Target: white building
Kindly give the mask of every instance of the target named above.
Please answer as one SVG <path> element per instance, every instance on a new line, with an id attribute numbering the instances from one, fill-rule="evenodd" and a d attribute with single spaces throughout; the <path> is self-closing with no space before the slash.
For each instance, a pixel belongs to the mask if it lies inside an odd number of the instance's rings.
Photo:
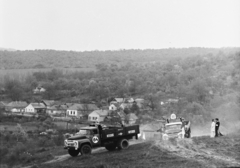
<path id="1" fill-rule="evenodd" d="M 105 110 L 97 110 L 93 111 L 93 112 L 89 114 L 88 119 L 88 121 L 98 121 L 99 122 L 104 121 L 105 117 L 109 114 L 109 111 Z"/>

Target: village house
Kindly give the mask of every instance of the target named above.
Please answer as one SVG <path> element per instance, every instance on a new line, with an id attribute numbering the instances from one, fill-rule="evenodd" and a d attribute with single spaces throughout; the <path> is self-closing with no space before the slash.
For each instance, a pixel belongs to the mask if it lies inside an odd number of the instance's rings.
<path id="1" fill-rule="evenodd" d="M 55 104 L 55 101 L 53 100 L 42 100 L 41 102 L 47 107 L 49 107 Z"/>
<path id="2" fill-rule="evenodd" d="M 120 104 L 124 102 L 125 99 L 123 98 L 114 98 L 115 101 Z"/>
<path id="3" fill-rule="evenodd" d="M 98 121 L 99 122 L 104 121 L 105 117 L 109 114 L 109 111 L 107 110 L 96 110 L 92 112 L 91 112 L 88 117 L 88 121 Z"/>
<path id="4" fill-rule="evenodd" d="M 25 107 L 28 105 L 27 102 L 23 101 L 15 101 L 8 103 L 5 107 L 5 111 L 10 112 L 16 112 L 20 113 L 25 111 Z"/>
<path id="5" fill-rule="evenodd" d="M 39 86 L 37 87 L 34 89 L 33 88 L 33 93 L 36 94 L 42 93 L 46 91 L 46 89 L 42 87 Z"/>
<path id="6" fill-rule="evenodd" d="M 121 108 L 123 110 L 129 108 L 127 109 L 131 108 L 132 104 L 133 103 L 123 103 L 118 107 Z"/>
<path id="7" fill-rule="evenodd" d="M 124 109 L 129 109 L 134 105 L 132 104 L 136 104 L 139 108 L 139 109 L 143 109 L 144 107 L 144 99 L 135 99 L 135 100 L 132 98 L 127 98 L 129 99 L 124 99 L 126 100 L 122 103 L 121 103 L 119 107 L 121 108 L 119 109 L 126 110 Z"/>
<path id="8" fill-rule="evenodd" d="M 118 109 L 119 105 L 120 104 L 115 103 L 111 103 L 109 107 L 109 110 L 114 111 L 116 111 Z"/>
<path id="9" fill-rule="evenodd" d="M 66 117 L 66 113 L 69 106 L 65 104 L 61 105 L 54 105 L 50 107 L 47 109 L 47 113 L 52 116 L 59 116 Z"/>
<path id="10" fill-rule="evenodd" d="M 94 104 L 75 104 L 71 105 L 71 106 L 67 108 L 67 116 L 70 117 L 74 117 L 81 118 L 85 115 L 87 115 L 92 111 L 100 109 Z"/>
<path id="11" fill-rule="evenodd" d="M 46 111 L 46 106 L 42 103 L 31 103 L 25 108 L 25 112 L 28 113 L 45 113 Z"/>

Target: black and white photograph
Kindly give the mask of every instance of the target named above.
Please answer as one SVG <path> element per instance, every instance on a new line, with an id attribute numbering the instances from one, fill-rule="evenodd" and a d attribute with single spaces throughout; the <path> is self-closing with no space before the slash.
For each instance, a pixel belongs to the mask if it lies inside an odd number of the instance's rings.
<path id="1" fill-rule="evenodd" d="M 0 168 L 193 168 L 240 167 L 240 0 L 50 0 L 0 0 Z"/>

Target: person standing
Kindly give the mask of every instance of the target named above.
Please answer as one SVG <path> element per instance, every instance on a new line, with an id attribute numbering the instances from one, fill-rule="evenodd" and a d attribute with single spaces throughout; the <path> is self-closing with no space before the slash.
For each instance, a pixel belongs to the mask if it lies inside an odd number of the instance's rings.
<path id="1" fill-rule="evenodd" d="M 219 118 L 216 118 L 215 129 L 215 137 L 218 137 L 219 135 L 219 131 L 220 123 L 218 119 Z"/>
<path id="2" fill-rule="evenodd" d="M 214 119 L 212 119 L 211 128 L 211 130 L 210 137 L 213 138 L 215 137 L 215 123 Z"/>

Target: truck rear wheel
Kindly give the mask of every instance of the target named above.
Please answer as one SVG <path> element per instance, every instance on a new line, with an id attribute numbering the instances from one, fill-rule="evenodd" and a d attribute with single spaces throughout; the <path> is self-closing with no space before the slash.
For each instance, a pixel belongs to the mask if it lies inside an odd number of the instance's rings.
<path id="1" fill-rule="evenodd" d="M 123 149 L 127 149 L 129 147 L 129 143 L 127 139 L 122 139 L 120 140 L 119 140 L 117 145 L 119 150 Z"/>
<path id="2" fill-rule="evenodd" d="M 104 147 L 109 151 L 114 151 L 116 149 L 117 145 L 115 144 L 109 144 Z"/>
<path id="3" fill-rule="evenodd" d="M 82 155 L 87 155 L 91 154 L 92 149 L 90 145 L 86 144 L 82 145 L 82 146 L 80 150 L 81 154 Z"/>
<path id="4" fill-rule="evenodd" d="M 72 150 L 68 149 L 68 153 L 73 157 L 74 157 L 78 156 L 79 152 L 79 150 Z"/>

